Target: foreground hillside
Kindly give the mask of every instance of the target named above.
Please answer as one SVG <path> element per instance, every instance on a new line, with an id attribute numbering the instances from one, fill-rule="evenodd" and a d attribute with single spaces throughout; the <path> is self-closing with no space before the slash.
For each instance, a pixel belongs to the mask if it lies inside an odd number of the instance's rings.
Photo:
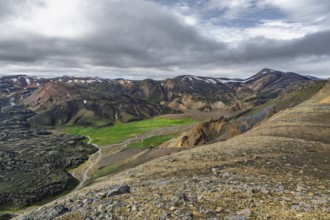
<path id="1" fill-rule="evenodd" d="M 307 101 L 293 108 L 280 112 L 261 125 L 246 133 L 226 141 L 200 147 L 160 158 L 130 170 L 107 177 L 98 183 L 71 194 L 59 200 L 26 214 L 22 219 L 116 219 L 120 217 L 131 219 L 198 219 L 203 218 L 248 219 L 265 218 L 269 217 L 273 219 L 330 219 L 329 193 L 330 181 L 330 83 L 326 84 L 317 94 Z"/>

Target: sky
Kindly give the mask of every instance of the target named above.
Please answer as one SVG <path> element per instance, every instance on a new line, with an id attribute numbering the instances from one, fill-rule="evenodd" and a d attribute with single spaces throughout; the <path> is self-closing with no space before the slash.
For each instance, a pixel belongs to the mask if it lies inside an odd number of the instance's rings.
<path id="1" fill-rule="evenodd" d="M 112 78 L 120 77 L 130 79 L 152 78 L 161 79 L 185 74 L 216 77 L 236 77 L 245 78 L 254 74 L 264 67 L 289 72 L 293 72 L 325 78 L 330 76 L 330 1 L 325 0 L 159 0 L 0 0 L 0 75 L 21 74 L 49 77 L 62 75 L 93 76 Z"/>

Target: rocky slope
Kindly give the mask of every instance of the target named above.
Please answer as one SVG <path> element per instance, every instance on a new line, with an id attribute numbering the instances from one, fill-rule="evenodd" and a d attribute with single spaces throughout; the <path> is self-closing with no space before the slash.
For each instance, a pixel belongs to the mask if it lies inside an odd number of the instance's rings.
<path id="1" fill-rule="evenodd" d="M 276 113 L 295 106 L 309 99 L 321 89 L 326 83 L 326 81 L 303 81 L 289 86 L 284 90 L 281 93 L 277 98 L 270 100 L 266 103 L 249 108 L 243 108 L 226 117 L 223 116 L 216 120 L 213 119 L 204 123 L 197 125 L 189 131 L 183 134 L 178 138 L 168 143 L 167 142 L 168 147 L 192 147 L 218 141 L 223 141 L 246 132 L 271 117 Z"/>
<path id="2" fill-rule="evenodd" d="M 16 219 L 134 219 L 138 218 L 145 219 L 245 219 L 330 219 L 330 191 L 330 168 L 329 164 L 330 156 L 330 105 L 329 101 L 330 93 L 330 83 L 327 83 L 320 91 L 311 98 L 295 107 L 279 112 L 261 125 L 243 134 L 231 139 L 163 157 L 130 170 L 105 178 L 97 184 L 85 188 L 22 216 Z"/>
<path id="3" fill-rule="evenodd" d="M 85 138 L 68 136 L 64 135 L 60 136 L 52 136 L 50 132 L 37 129 L 31 129 L 27 121 L 31 117 L 36 113 L 17 106 L 3 108 L 0 114 L 0 210 L 21 208 L 43 199 L 57 195 L 73 188 L 77 185 L 77 182 L 66 170 L 77 166 L 86 160 L 88 156 L 96 151 L 94 147 L 88 144 L 81 142 Z"/>
<path id="4" fill-rule="evenodd" d="M 226 119 L 223 116 L 216 120 L 211 120 L 198 125 L 191 129 L 187 134 L 183 136 L 178 144 L 179 147 L 191 147 L 208 143 L 215 139 L 221 135 L 227 132 L 228 126 L 228 120 Z"/>

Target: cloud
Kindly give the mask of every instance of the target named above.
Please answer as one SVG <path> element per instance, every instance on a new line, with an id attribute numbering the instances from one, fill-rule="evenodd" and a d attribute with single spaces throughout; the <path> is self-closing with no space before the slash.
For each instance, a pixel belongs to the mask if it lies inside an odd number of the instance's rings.
<path id="1" fill-rule="evenodd" d="M 259 38 L 251 39 L 243 43 L 235 55 L 238 59 L 242 61 L 247 60 L 261 60 L 259 61 L 270 59 L 286 59 L 290 58 L 293 59 L 301 57 L 312 56 L 317 56 L 330 55 L 330 30 L 328 31 L 320 32 L 307 35 L 301 38 L 292 40 L 285 41 L 277 40 L 271 40 L 263 38 Z"/>
<path id="2" fill-rule="evenodd" d="M 45 35 L 38 30 L 37 32 L 24 37 L 10 36 L 6 39 L 1 40 L 0 59 L 15 62 L 33 62 L 49 60 L 57 62 L 59 57 L 66 56 L 69 61 L 74 57 L 82 60 L 90 65 L 119 67 L 123 68 L 140 67 L 160 67 L 174 66 L 187 64 L 191 65 L 197 61 L 204 62 L 206 53 L 211 53 L 215 50 L 222 50 L 225 46 L 222 44 L 202 36 L 194 29 L 180 21 L 165 9 L 159 7 L 154 3 L 137 0 L 133 2 L 129 1 L 100 1 L 96 4 L 89 5 L 84 17 L 93 22 L 90 26 L 86 34 L 75 39 L 61 34 L 55 34 L 52 36 Z M 16 29 L 11 32 L 15 33 Z"/>
<path id="3" fill-rule="evenodd" d="M 267 6 L 271 6 L 276 7 L 284 12 L 290 17 L 300 20 L 310 21 L 310 19 L 315 20 L 319 19 L 323 17 L 328 17 L 328 15 L 330 8 L 330 3 L 329 1 L 319 0 L 289 0 L 291 1 L 283 0 L 261 0 L 259 5 Z"/>
<path id="4" fill-rule="evenodd" d="M 254 7 L 254 1 L 252 0 L 232 0 L 228 1 L 218 0 L 209 0 L 206 6 L 207 11 L 208 10 L 215 10 L 224 11 L 224 17 L 232 19 L 237 18 L 237 17 L 242 15 L 242 13 L 247 13 L 250 8 Z"/>
<path id="5" fill-rule="evenodd" d="M 257 71 L 264 67 L 272 67 L 276 69 L 276 65 L 284 69 L 305 61 L 299 68 L 312 62 L 319 63 L 324 71 L 330 68 L 326 63 L 329 56 L 330 32 L 312 25 L 306 26 L 300 22 L 290 22 L 285 19 L 269 20 L 261 20 L 257 26 L 243 28 L 235 26 L 221 26 L 204 19 L 203 12 L 196 9 L 197 5 L 202 8 L 201 3 L 192 5 L 185 3 L 180 4 L 162 5 L 156 2 L 141 0 L 100 0 L 96 1 L 88 0 L 74 0 L 70 1 L 58 0 L 41 1 L 5 0 L 5 4 L 1 4 L 0 11 L 3 16 L 0 20 L 0 63 L 2 67 L 0 73 L 23 72 L 32 72 L 38 74 L 44 74 L 56 72 L 60 74 L 77 73 L 81 75 L 90 74 L 107 77 L 118 77 L 123 76 L 141 78 L 145 77 L 162 78 L 187 73 L 191 74 L 219 76 L 219 74 L 231 74 L 236 77 L 243 77 Z M 224 12 L 224 16 L 215 19 L 226 19 L 231 16 L 232 18 L 248 8 L 263 7 L 258 5 L 253 1 L 211 1 L 209 3 L 209 10 L 229 10 L 233 12 Z M 283 8 L 282 4 L 277 4 L 272 7 Z M 278 32 L 282 33 L 275 37 L 268 37 Z M 309 73 L 313 73 L 311 68 L 305 68 Z M 27 6 L 20 10 L 16 9 L 23 5 Z M 267 1 L 263 0 L 264 4 L 271 5 Z"/>

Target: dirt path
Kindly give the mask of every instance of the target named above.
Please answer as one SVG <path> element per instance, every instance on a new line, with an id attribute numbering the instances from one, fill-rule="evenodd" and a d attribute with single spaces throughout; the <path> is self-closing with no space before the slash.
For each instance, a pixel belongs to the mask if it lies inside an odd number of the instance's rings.
<path id="1" fill-rule="evenodd" d="M 99 150 L 96 153 L 89 157 L 88 162 L 87 161 L 88 166 L 83 173 L 82 178 L 79 184 L 76 188 L 75 190 L 79 189 L 82 187 L 83 187 L 87 180 L 89 180 L 90 176 L 89 173 L 98 163 L 101 160 L 102 156 L 102 148 L 101 148 L 97 145 L 96 144 L 92 144 L 92 139 L 89 137 L 91 136 L 87 136 L 88 140 L 89 138 L 88 144 L 91 144 Z M 78 169 L 76 169 L 72 174 L 74 178 L 80 179 L 77 175 L 75 171 Z"/>

